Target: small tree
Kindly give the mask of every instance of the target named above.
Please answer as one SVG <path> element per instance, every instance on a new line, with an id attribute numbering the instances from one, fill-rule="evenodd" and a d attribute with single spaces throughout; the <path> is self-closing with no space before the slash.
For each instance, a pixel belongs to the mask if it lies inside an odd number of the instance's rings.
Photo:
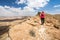
<path id="1" fill-rule="evenodd" d="M 41 12 L 39 12 L 38 11 L 37 16 L 39 16 Z"/>

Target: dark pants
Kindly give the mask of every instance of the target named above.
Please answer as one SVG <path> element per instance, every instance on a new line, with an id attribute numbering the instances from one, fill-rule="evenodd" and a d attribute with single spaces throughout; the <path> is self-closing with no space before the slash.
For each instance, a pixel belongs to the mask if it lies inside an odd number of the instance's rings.
<path id="1" fill-rule="evenodd" d="M 43 25 L 45 20 L 44 18 L 41 18 L 41 25 Z"/>

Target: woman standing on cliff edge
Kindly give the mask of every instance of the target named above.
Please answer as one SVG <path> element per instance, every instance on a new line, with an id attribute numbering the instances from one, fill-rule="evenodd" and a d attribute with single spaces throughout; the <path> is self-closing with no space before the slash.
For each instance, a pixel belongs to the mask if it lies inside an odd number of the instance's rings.
<path id="1" fill-rule="evenodd" d="M 40 14 L 41 21 L 41 25 L 43 25 L 45 21 L 45 14 L 43 10 Z"/>

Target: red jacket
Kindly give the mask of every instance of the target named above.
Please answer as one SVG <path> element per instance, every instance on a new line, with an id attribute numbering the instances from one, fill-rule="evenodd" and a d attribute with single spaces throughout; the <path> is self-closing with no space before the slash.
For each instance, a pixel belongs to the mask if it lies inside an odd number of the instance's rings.
<path id="1" fill-rule="evenodd" d="M 40 15 L 40 18 L 45 18 L 45 15 L 43 11 Z"/>

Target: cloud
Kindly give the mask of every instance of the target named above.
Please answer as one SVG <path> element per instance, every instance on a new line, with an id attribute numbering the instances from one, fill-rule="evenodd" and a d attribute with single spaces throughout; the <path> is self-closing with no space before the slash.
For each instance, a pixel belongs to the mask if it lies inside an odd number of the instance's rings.
<path id="1" fill-rule="evenodd" d="M 13 12 L 9 11 L 9 7 L 7 6 L 2 7 L 4 6 L 0 6 L 0 16 L 14 16 L 15 14 Z M 8 9 L 7 10 L 7 8 L 8 8 Z"/>
<path id="2" fill-rule="evenodd" d="M 36 13 L 33 9 L 29 8 L 27 6 L 23 9 L 25 10 L 21 10 L 21 8 L 17 8 L 6 6 L 2 7 L 4 6 L 0 6 L 0 16 L 32 16 L 36 14 Z"/>
<path id="3" fill-rule="evenodd" d="M 60 14 L 60 9 L 56 9 L 55 12 L 55 13 L 59 14 L 58 13 Z"/>
<path id="4" fill-rule="evenodd" d="M 10 8 L 10 6 L 6 6 L 5 4 L 4 8 Z"/>
<path id="5" fill-rule="evenodd" d="M 54 8 L 59 7 L 60 7 L 60 5 L 55 5 Z"/>
<path id="6" fill-rule="evenodd" d="M 21 4 L 27 2 L 24 0 L 16 0 L 16 2 L 14 3 Z"/>
<path id="7" fill-rule="evenodd" d="M 19 4 L 25 3 L 28 7 L 34 8 L 39 9 L 37 8 L 43 7 L 48 4 L 48 2 L 51 0 L 18 0 L 20 1 L 17 0 L 16 3 Z"/>
<path id="8" fill-rule="evenodd" d="M 23 4 L 23 3 L 27 5 L 27 6 L 24 7 L 23 10 L 20 8 L 16 8 L 8 6 L 4 5 L 6 6 L 0 6 L 0 16 L 33 16 L 37 14 L 37 12 L 36 11 L 41 7 L 45 7 L 43 6 L 47 5 L 50 0 L 16 0 L 15 4 L 16 2 L 19 6 L 19 4 Z M 35 10 L 36 8 L 37 10 Z M 35 9 L 34 10 L 34 8 L 35 8 Z"/>

